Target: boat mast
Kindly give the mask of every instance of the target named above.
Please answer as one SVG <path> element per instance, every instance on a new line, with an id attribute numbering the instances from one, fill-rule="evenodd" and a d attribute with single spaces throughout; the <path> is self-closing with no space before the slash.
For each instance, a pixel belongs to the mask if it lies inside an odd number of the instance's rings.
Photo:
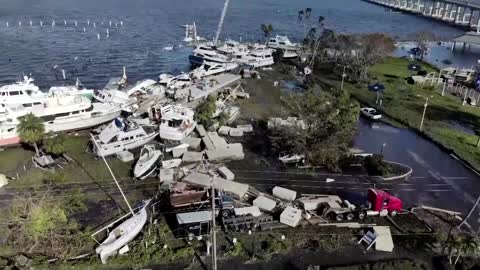
<path id="1" fill-rule="evenodd" d="M 216 46 L 223 26 L 224 19 L 226 15 L 227 7 L 228 9 L 229 0 L 225 0 L 224 6 L 222 11 L 219 23 L 217 29 L 214 41 L 214 45 Z"/>
<path id="2" fill-rule="evenodd" d="M 216 244 L 215 219 L 215 190 L 214 185 L 216 176 L 214 175 L 212 178 L 211 190 L 211 194 L 212 214 L 212 250 L 213 248 L 212 255 L 212 264 L 213 270 L 217 270 L 217 266 L 216 249 Z"/>
<path id="3" fill-rule="evenodd" d="M 101 156 L 109 171 L 119 190 L 129 209 L 132 215 L 134 215 L 134 212 L 124 193 L 119 184 L 117 180 L 105 158 L 103 154 L 99 151 Z M 96 148 L 100 150 L 100 148 L 92 134 L 90 134 L 91 137 L 93 142 L 95 145 Z"/>

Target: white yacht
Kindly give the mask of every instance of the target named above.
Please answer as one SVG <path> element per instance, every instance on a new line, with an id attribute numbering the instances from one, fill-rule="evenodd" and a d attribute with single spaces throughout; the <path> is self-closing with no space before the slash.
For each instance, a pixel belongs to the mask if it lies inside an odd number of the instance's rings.
<path id="1" fill-rule="evenodd" d="M 106 104 L 96 103 L 92 103 L 88 98 L 77 95 L 50 94 L 41 102 L 35 103 L 31 106 L 25 107 L 25 104 L 16 106 L 4 104 L 0 104 L 0 146 L 19 143 L 20 139 L 17 133 L 16 128 L 19 122 L 18 118 L 27 114 L 31 113 L 43 120 L 46 132 L 54 132 L 80 130 L 96 126 L 112 120 L 119 116 L 122 110 L 119 107 Z"/>
<path id="2" fill-rule="evenodd" d="M 261 67 L 269 66 L 274 64 L 274 61 L 271 50 L 254 50 L 242 59 L 241 62 L 248 65 L 256 68 Z"/>
<path id="3" fill-rule="evenodd" d="M 194 120 L 194 113 L 191 109 L 184 107 L 180 105 L 168 105 L 161 108 L 160 113 L 161 121 L 159 127 L 159 137 L 165 140 L 178 141 L 182 140 L 186 137 L 195 129 L 196 123 Z"/>
<path id="4" fill-rule="evenodd" d="M 233 63 L 216 63 L 204 62 L 201 66 L 195 69 L 191 72 L 192 76 L 193 77 L 197 79 L 201 79 L 208 76 L 216 75 L 222 73 L 231 71 L 237 68 L 239 64 Z"/>
<path id="5" fill-rule="evenodd" d="M 210 43 L 205 43 L 197 46 L 188 57 L 189 62 L 194 66 L 198 66 L 203 64 L 205 62 L 204 61 L 220 63 L 224 63 L 228 62 L 228 57 L 217 52 L 217 48 Z"/>
<path id="6" fill-rule="evenodd" d="M 93 142 L 93 150 L 96 155 L 101 156 L 109 156 L 124 151 L 142 146 L 154 140 L 158 133 L 155 126 L 141 126 L 132 121 L 124 120 L 117 118 L 104 128 L 99 134 L 92 137 Z"/>
<path id="7" fill-rule="evenodd" d="M 274 38 L 271 38 L 267 44 L 268 47 L 275 49 L 279 49 L 283 51 L 283 58 L 294 58 L 298 56 L 297 52 L 299 48 L 299 44 L 295 43 L 293 43 L 289 40 L 287 36 L 284 36 L 278 35 Z"/>
<path id="8" fill-rule="evenodd" d="M 13 84 L 5 85 L 0 87 L 0 103 L 8 105 L 20 105 L 25 104 L 29 106 L 42 103 L 38 100 L 45 98 L 45 93 L 41 92 L 38 86 L 33 83 L 34 79 L 27 77 L 29 76 L 24 76 L 23 81 L 20 81 Z"/>
<path id="9" fill-rule="evenodd" d="M 163 155 L 161 150 L 157 149 L 154 144 L 147 144 L 141 149 L 140 156 L 134 168 L 134 176 L 139 179 L 144 179 L 150 176 L 158 167 L 160 163 L 160 159 Z"/>

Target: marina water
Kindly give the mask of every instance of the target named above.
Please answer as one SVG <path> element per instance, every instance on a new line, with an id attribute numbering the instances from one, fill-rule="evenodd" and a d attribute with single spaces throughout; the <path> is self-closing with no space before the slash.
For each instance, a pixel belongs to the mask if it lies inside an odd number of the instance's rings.
<path id="1" fill-rule="evenodd" d="M 24 0 L 20 1 L 0 0 L 0 85 L 17 80 L 24 74 L 32 74 L 39 86 L 47 87 L 67 83 L 73 84 L 78 77 L 89 88 L 100 88 L 112 77 L 120 77 L 122 70 L 122 66 L 126 66 L 129 79 L 133 81 L 144 78 L 156 78 L 160 73 L 169 72 L 177 73 L 188 68 L 187 56 L 191 49 L 181 45 L 185 30 L 180 26 L 196 22 L 200 35 L 212 39 L 215 33 L 224 1 L 214 0 L 141 0 L 137 1 L 123 0 L 79 0 Z M 357 0 L 326 1 L 288 0 L 231 0 L 220 39 L 229 38 L 255 41 L 263 39 L 259 24 L 268 23 L 273 24 L 274 34 L 287 34 L 294 40 L 298 41 L 309 28 L 318 25 L 318 16 L 325 16 L 325 27 L 342 33 L 363 32 L 386 32 L 398 39 L 406 39 L 413 31 L 426 30 L 434 31 L 446 39 L 460 35 L 462 31 L 451 26 L 410 15 L 389 12 L 380 7 Z M 298 11 L 308 7 L 312 9 L 311 17 L 302 21 L 298 21 Z M 167 51 L 162 48 L 173 45 L 174 51 Z M 65 70 L 66 80 L 63 80 L 62 70 Z"/>

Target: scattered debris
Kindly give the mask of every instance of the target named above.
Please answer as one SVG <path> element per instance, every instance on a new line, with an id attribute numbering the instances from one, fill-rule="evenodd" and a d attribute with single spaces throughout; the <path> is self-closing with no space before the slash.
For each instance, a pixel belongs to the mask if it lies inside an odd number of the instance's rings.
<path id="1" fill-rule="evenodd" d="M 231 127 L 226 126 L 222 126 L 218 129 L 218 133 L 219 133 L 226 136 L 229 135 L 231 128 Z"/>
<path id="2" fill-rule="evenodd" d="M 182 161 L 185 162 L 198 162 L 202 161 L 203 154 L 200 152 L 193 152 L 187 151 L 183 153 Z"/>
<path id="3" fill-rule="evenodd" d="M 297 194 L 295 191 L 284 188 L 283 187 L 275 186 L 272 191 L 272 193 L 274 196 L 287 201 L 293 201 L 296 199 L 297 195 Z"/>
<path id="4" fill-rule="evenodd" d="M 253 205 L 258 207 L 262 210 L 266 211 L 267 212 L 272 212 L 275 208 L 277 206 L 277 202 L 264 196 L 259 196 L 253 201 Z"/>
<path id="5" fill-rule="evenodd" d="M 220 175 L 221 176 L 227 180 L 229 180 L 233 181 L 235 176 L 226 166 L 221 166 L 223 167 L 219 167 L 217 170 Z"/>
<path id="6" fill-rule="evenodd" d="M 172 159 L 170 160 L 166 160 L 162 161 L 162 168 L 166 169 L 170 168 L 174 168 L 180 166 L 181 162 L 182 164 L 182 159 Z"/>
<path id="7" fill-rule="evenodd" d="M 127 151 L 122 151 L 117 153 L 116 154 L 117 158 L 123 162 L 130 162 L 134 160 L 134 156 L 131 152 Z"/>
<path id="8" fill-rule="evenodd" d="M 233 137 L 239 137 L 243 136 L 243 132 L 244 133 L 242 129 L 235 128 L 231 128 L 229 132 L 229 135 Z"/>
<path id="9" fill-rule="evenodd" d="M 377 238 L 375 242 L 375 249 L 378 251 L 392 252 L 394 247 L 394 246 L 390 229 L 390 227 L 386 226 L 373 226 L 374 231 L 377 236 Z"/>
<path id="10" fill-rule="evenodd" d="M 326 178 L 326 182 L 325 180 L 326 183 L 330 183 L 335 181 L 335 179 L 330 178 Z"/>
<path id="11" fill-rule="evenodd" d="M 244 133 L 248 133 L 253 132 L 253 126 L 248 124 L 249 125 L 237 125 L 237 127 L 235 128 L 242 130 L 243 130 Z"/>
<path id="12" fill-rule="evenodd" d="M 280 222 L 287 225 L 291 227 L 296 227 L 299 223 L 302 218 L 302 211 L 299 209 L 288 206 L 285 209 L 281 214 L 280 217 Z"/>
<path id="13" fill-rule="evenodd" d="M 269 129 L 277 127 L 286 126 L 294 126 L 298 127 L 302 129 L 306 129 L 306 126 L 303 120 L 299 120 L 295 117 L 289 117 L 285 119 L 285 120 L 281 118 L 270 118 L 268 121 L 267 125 Z"/>
<path id="14" fill-rule="evenodd" d="M 200 151 L 201 141 L 202 141 L 201 138 L 191 137 L 186 137 L 186 138 L 182 140 L 182 143 L 188 144 L 188 150 L 196 151 Z"/>

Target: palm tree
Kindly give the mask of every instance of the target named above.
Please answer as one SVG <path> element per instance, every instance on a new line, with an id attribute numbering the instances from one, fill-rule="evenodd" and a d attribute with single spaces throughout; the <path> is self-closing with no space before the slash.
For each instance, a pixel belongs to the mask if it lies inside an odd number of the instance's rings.
<path id="1" fill-rule="evenodd" d="M 66 137 L 65 133 L 61 132 L 62 133 L 54 134 L 49 134 L 45 140 L 44 142 L 45 150 L 49 153 L 57 155 L 61 155 L 61 154 L 65 153 L 65 149 Z"/>
<path id="2" fill-rule="evenodd" d="M 301 10 L 299 11 L 298 12 L 298 19 L 301 20 L 303 19 L 304 12 L 305 11 Z"/>
<path id="3" fill-rule="evenodd" d="M 311 14 L 312 10 L 311 8 L 306 8 L 305 13 L 305 18 L 309 18 Z"/>
<path id="4" fill-rule="evenodd" d="M 261 29 L 264 34 L 264 37 L 267 38 L 268 38 L 273 31 L 273 26 L 270 24 L 261 24 Z"/>
<path id="5" fill-rule="evenodd" d="M 19 117 L 19 123 L 17 126 L 17 131 L 21 140 L 26 143 L 31 144 L 34 146 L 37 156 L 41 155 L 40 154 L 37 143 L 41 141 L 44 137 L 45 129 L 44 124 L 42 120 L 31 113 L 24 116 Z"/>

